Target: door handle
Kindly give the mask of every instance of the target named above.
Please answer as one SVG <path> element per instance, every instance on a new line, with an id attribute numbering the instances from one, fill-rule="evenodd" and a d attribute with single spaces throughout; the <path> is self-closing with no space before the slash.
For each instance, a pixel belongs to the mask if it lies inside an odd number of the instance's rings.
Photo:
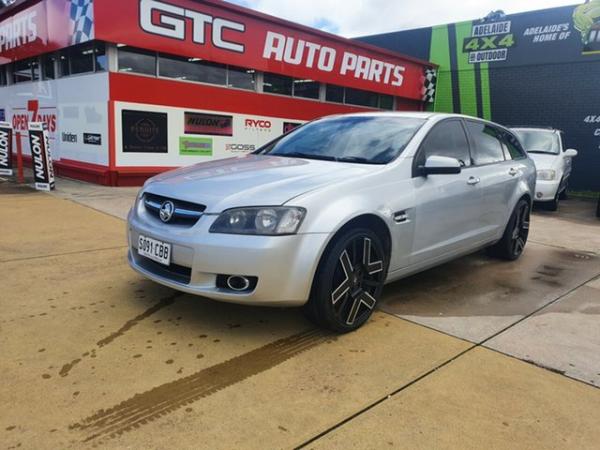
<path id="1" fill-rule="evenodd" d="M 470 177 L 467 182 L 468 185 L 476 185 L 481 182 L 480 178 L 471 176 L 473 177 Z"/>
<path id="2" fill-rule="evenodd" d="M 509 175 L 514 176 L 515 176 L 520 172 L 515 168 L 511 168 L 509 171 Z"/>

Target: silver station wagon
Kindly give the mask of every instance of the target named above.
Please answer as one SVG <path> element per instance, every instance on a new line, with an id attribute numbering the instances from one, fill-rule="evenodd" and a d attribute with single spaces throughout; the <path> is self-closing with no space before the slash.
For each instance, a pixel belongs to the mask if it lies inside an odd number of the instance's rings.
<path id="1" fill-rule="evenodd" d="M 530 214 L 537 170 L 512 132 L 492 122 L 451 114 L 397 112 L 342 115 L 315 120 L 279 138 L 249 155 L 202 163 L 165 173 L 150 179 L 141 190 L 128 218 L 129 260 L 131 267 L 146 277 L 175 289 L 222 301 L 253 305 L 303 306 L 308 316 L 318 324 L 340 332 L 355 330 L 367 321 L 380 298 L 384 284 L 485 248 L 500 258 L 515 260 L 522 254 L 528 238 Z"/>

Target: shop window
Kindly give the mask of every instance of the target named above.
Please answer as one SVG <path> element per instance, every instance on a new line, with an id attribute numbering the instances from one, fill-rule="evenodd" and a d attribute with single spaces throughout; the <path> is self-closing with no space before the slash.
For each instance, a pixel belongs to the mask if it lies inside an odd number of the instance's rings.
<path id="1" fill-rule="evenodd" d="M 59 64 L 60 76 L 63 77 L 67 76 L 70 74 L 69 65 L 68 50 L 64 50 L 60 52 L 59 59 Z"/>
<path id="2" fill-rule="evenodd" d="M 226 65 L 201 60 L 197 58 L 190 58 L 174 56 L 159 55 L 159 75 L 164 77 L 222 85 L 226 85 L 227 73 Z"/>
<path id="3" fill-rule="evenodd" d="M 0 66 L 0 86 L 5 86 L 7 83 L 7 79 L 6 66 L 4 65 L 5 66 Z"/>
<path id="4" fill-rule="evenodd" d="M 256 76 L 255 70 L 229 66 L 228 69 L 228 86 L 242 89 L 255 90 Z"/>
<path id="5" fill-rule="evenodd" d="M 264 92 L 291 96 L 293 91 L 293 78 L 280 75 L 276 75 L 271 73 L 264 73 L 263 84 L 263 90 Z"/>
<path id="6" fill-rule="evenodd" d="M 345 93 L 345 103 L 355 105 L 376 108 L 378 107 L 378 94 L 362 90 L 354 89 L 350 88 L 346 88 Z"/>
<path id="7" fill-rule="evenodd" d="M 42 56 L 42 69 L 43 79 L 47 80 L 50 79 L 55 79 L 55 63 L 57 59 L 56 55 L 52 54 Z"/>
<path id="8" fill-rule="evenodd" d="M 301 79 L 297 79 L 293 81 L 294 85 L 294 96 L 299 97 L 317 99 L 319 98 L 320 83 L 310 80 Z"/>
<path id="9" fill-rule="evenodd" d="M 381 94 L 379 96 L 379 107 L 380 109 L 389 110 L 393 110 L 394 106 L 394 97 L 389 95 Z"/>
<path id="10" fill-rule="evenodd" d="M 99 71 L 106 71 L 108 68 L 108 62 L 106 52 L 105 44 L 102 42 L 96 42 L 94 46 L 94 71 L 98 72 Z"/>
<path id="11" fill-rule="evenodd" d="M 70 75 L 85 73 L 94 71 L 94 53 L 93 44 L 89 43 L 89 44 L 80 45 L 70 48 L 68 54 L 70 62 Z"/>
<path id="12" fill-rule="evenodd" d="M 13 83 L 18 83 L 32 81 L 39 79 L 39 68 L 38 64 L 37 59 L 28 59 L 15 62 L 13 68 Z"/>
<path id="13" fill-rule="evenodd" d="M 344 101 L 344 88 L 340 86 L 332 85 L 327 84 L 326 89 L 326 101 L 330 102 L 343 103 Z"/>
<path id="14" fill-rule="evenodd" d="M 156 75 L 156 64 L 157 58 L 156 53 L 131 47 L 123 46 L 118 48 L 118 70 L 122 72 L 130 72 L 151 75 Z"/>

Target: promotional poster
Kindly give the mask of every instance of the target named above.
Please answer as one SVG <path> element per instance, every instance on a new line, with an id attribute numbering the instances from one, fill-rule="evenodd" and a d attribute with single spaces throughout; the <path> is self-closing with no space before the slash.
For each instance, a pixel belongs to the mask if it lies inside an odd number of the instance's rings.
<path id="1" fill-rule="evenodd" d="M 0 122 L 0 175 L 7 175 L 9 176 L 13 174 L 12 152 L 13 138 L 13 130 L 11 124 L 6 122 Z"/>
<path id="2" fill-rule="evenodd" d="M 564 132 L 565 147 L 579 150 L 579 155 L 574 161 L 570 188 L 582 190 L 600 189 L 600 92 L 597 85 L 600 74 L 600 0 L 592 0 L 582 4 L 510 15 L 497 11 L 483 18 L 471 21 L 365 37 L 359 40 L 392 50 L 429 60 L 440 65 L 438 73 L 435 104 L 430 107 L 441 112 L 455 112 L 484 118 L 509 126 L 536 126 L 557 128 Z"/>
<path id="3" fill-rule="evenodd" d="M 29 138 L 32 157 L 32 165 L 35 185 L 35 189 L 49 191 L 54 189 L 55 184 L 54 175 L 54 171 L 48 135 L 46 127 L 43 123 L 32 123 L 29 123 Z"/>

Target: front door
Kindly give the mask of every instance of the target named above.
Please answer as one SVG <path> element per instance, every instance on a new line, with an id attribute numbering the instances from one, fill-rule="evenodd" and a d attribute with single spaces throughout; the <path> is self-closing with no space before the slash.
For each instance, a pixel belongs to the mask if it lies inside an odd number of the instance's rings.
<path id="1" fill-rule="evenodd" d="M 469 145 L 461 119 L 451 119 L 438 123 L 426 137 L 416 156 L 416 165 L 423 165 L 428 157 L 436 155 L 455 158 L 461 162 L 464 170 L 459 174 L 430 175 L 426 177 L 417 175 L 412 179 L 416 200 L 416 219 L 411 260 L 411 265 L 426 265 L 447 257 L 464 249 L 472 247 L 478 242 L 481 231 L 480 211 L 482 207 L 482 194 L 477 169 L 472 167 Z"/>

